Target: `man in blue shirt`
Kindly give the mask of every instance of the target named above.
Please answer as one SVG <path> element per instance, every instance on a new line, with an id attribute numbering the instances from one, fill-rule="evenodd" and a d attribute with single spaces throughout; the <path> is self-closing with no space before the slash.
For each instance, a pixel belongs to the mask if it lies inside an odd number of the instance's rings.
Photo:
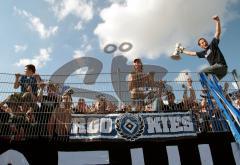
<path id="1" fill-rule="evenodd" d="M 37 84 L 41 81 L 41 79 L 39 75 L 34 73 L 36 70 L 34 65 L 30 64 L 25 66 L 25 73 L 24 75 L 18 74 L 20 73 L 15 74 L 15 79 L 14 88 L 16 89 L 20 87 L 21 87 L 21 93 L 29 92 L 36 96 L 37 96 L 37 92 L 38 88 Z"/>
<path id="2" fill-rule="evenodd" d="M 224 57 L 218 46 L 220 39 L 221 29 L 220 18 L 217 16 L 213 16 L 213 20 L 215 21 L 216 25 L 216 31 L 213 39 L 209 45 L 205 38 L 202 38 L 198 39 L 198 45 L 204 50 L 199 52 L 189 51 L 184 49 L 180 50 L 182 52 L 186 54 L 187 55 L 193 56 L 197 56 L 200 58 L 206 58 L 208 61 L 210 65 L 210 66 L 201 71 L 207 74 L 214 74 L 220 80 L 227 74 L 227 70 L 228 68 Z"/>

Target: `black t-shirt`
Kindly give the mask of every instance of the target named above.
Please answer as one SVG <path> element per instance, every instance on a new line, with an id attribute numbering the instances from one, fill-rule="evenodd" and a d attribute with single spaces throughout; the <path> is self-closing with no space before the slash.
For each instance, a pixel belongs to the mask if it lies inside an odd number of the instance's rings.
<path id="1" fill-rule="evenodd" d="M 36 119 L 38 123 L 42 123 L 46 124 L 51 116 L 53 111 L 59 106 L 59 97 L 54 95 L 55 96 L 47 96 L 49 95 L 45 96 L 47 95 L 43 96 L 41 104 L 41 108 L 38 111 L 38 113 L 36 113 Z"/>
<path id="2" fill-rule="evenodd" d="M 221 64 L 227 66 L 226 62 L 223 55 L 218 46 L 219 42 L 219 39 L 213 38 L 213 39 L 209 45 L 204 51 L 196 52 L 197 56 L 200 58 L 206 58 L 211 66 L 212 65 L 213 65 L 217 63 L 217 64 Z"/>

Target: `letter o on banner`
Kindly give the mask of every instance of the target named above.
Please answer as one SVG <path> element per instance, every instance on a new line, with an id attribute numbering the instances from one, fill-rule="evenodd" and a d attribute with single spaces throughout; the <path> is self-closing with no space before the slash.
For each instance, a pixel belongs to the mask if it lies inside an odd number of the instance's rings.
<path id="1" fill-rule="evenodd" d="M 104 48 L 104 52 L 109 54 L 113 53 L 117 50 L 117 46 L 114 44 L 107 44 Z"/>
<path id="2" fill-rule="evenodd" d="M 100 121 L 100 132 L 103 133 L 111 133 L 112 131 L 112 120 L 109 118 L 101 118 Z"/>
<path id="3" fill-rule="evenodd" d="M 126 52 L 132 49 L 133 45 L 129 42 L 125 42 L 121 43 L 121 45 L 119 46 L 119 50 L 122 52 Z"/>

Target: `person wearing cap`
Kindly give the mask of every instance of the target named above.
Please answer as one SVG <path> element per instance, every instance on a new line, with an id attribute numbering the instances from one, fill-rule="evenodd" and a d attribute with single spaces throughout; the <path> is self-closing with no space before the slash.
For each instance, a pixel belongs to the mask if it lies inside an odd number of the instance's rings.
<path id="1" fill-rule="evenodd" d="M 207 67 L 201 71 L 207 74 L 214 74 L 220 81 L 227 73 L 228 67 L 224 57 L 221 51 L 218 46 L 220 41 L 221 29 L 220 19 L 218 16 L 214 16 L 212 17 L 216 24 L 216 29 L 214 37 L 209 45 L 207 41 L 205 38 L 199 38 L 198 41 L 198 45 L 204 50 L 198 52 L 190 51 L 184 49 L 180 51 L 184 53 L 185 54 L 191 56 L 198 56 L 199 58 L 203 58 L 207 59 L 210 65 L 211 66 Z"/>
<path id="2" fill-rule="evenodd" d="M 130 92 L 130 96 L 132 101 L 132 107 L 134 108 L 139 112 L 144 110 L 144 105 L 145 91 L 144 87 L 149 86 L 151 86 L 151 83 L 153 83 L 153 74 L 147 74 L 143 72 L 143 65 L 141 59 L 137 58 L 138 59 L 134 59 L 133 64 L 133 70 L 130 74 L 128 78 L 128 87 Z"/>

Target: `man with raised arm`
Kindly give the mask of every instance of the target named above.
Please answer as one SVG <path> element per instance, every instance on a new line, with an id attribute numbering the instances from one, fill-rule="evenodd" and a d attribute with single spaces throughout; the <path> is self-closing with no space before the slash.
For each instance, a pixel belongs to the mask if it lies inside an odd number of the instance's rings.
<path id="1" fill-rule="evenodd" d="M 220 81 L 227 73 L 228 68 L 224 57 L 218 46 L 220 40 L 221 30 L 220 18 L 218 16 L 214 16 L 212 17 L 216 24 L 216 29 L 214 37 L 210 43 L 209 45 L 205 38 L 199 38 L 198 41 L 198 45 L 203 49 L 205 50 L 198 52 L 196 52 L 183 49 L 185 48 L 180 48 L 180 52 L 181 52 L 187 55 L 193 56 L 197 56 L 200 58 L 206 58 L 208 61 L 210 65 L 210 66 L 201 71 L 207 74 L 214 74 Z"/>

